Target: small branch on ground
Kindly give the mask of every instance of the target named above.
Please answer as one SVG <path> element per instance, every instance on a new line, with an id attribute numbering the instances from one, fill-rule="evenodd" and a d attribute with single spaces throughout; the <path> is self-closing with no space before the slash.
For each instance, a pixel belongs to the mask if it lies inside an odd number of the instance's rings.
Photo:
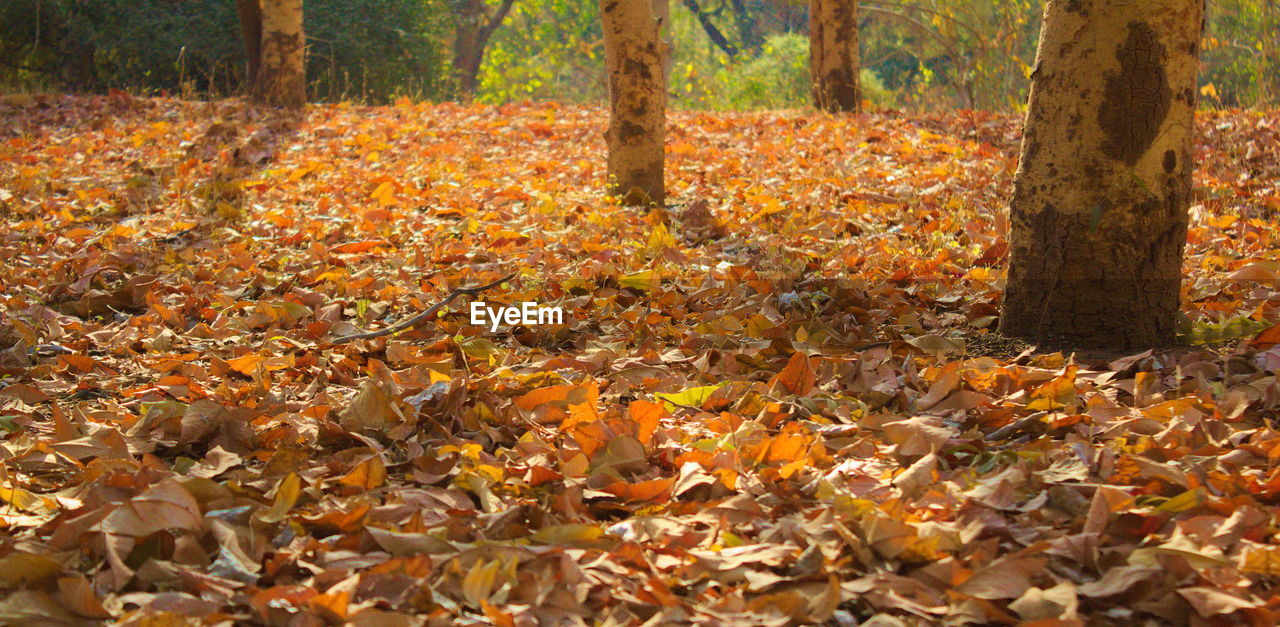
<path id="1" fill-rule="evenodd" d="M 394 334 L 415 327 L 428 319 L 459 296 L 466 295 L 475 295 L 499 285 L 514 278 L 518 274 L 514 272 L 482 286 L 454 288 L 443 300 L 411 318 L 377 331 L 364 332 L 338 337 L 329 344 L 336 345 L 362 339 L 372 339 Z"/>

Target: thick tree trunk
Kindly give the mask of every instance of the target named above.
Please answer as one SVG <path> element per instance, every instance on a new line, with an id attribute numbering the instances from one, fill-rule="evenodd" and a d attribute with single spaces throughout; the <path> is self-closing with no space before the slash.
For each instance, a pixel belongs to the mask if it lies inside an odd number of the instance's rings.
<path id="1" fill-rule="evenodd" d="M 262 57 L 262 8 L 258 0 L 236 0 L 237 12 L 241 28 L 247 62 L 247 84 L 254 87 L 257 83 Z"/>
<path id="2" fill-rule="evenodd" d="M 262 0 L 262 46 L 261 63 L 253 91 L 254 100 L 258 103 L 295 108 L 303 106 L 306 100 L 304 55 L 305 43 L 303 28 L 303 0 Z"/>
<path id="3" fill-rule="evenodd" d="M 660 25 L 654 14 L 650 0 L 601 0 L 605 53 L 609 79 L 610 123 L 607 131 L 609 191 L 628 205 L 665 203 L 664 157 L 666 93 Z"/>
<path id="4" fill-rule="evenodd" d="M 1049 0 L 1046 8 L 1011 207 L 1010 262 L 1001 327 L 1004 334 L 1040 340 L 1058 340 L 1080 348 L 1135 349 L 1170 344 L 1174 340 L 1193 166 L 1192 140 L 1199 48 L 1204 13 L 1203 0 Z"/>
<path id="5" fill-rule="evenodd" d="M 810 0 L 810 70 L 814 106 L 820 110 L 831 112 L 857 112 L 861 105 L 859 73 L 859 54 L 857 24 L 857 0 Z"/>
<path id="6" fill-rule="evenodd" d="M 468 103 L 474 96 L 478 86 L 478 74 L 483 54 L 483 45 L 481 41 L 481 34 L 486 22 L 483 0 L 461 0 L 454 11 L 457 22 L 453 47 L 453 64 L 458 100 Z"/>

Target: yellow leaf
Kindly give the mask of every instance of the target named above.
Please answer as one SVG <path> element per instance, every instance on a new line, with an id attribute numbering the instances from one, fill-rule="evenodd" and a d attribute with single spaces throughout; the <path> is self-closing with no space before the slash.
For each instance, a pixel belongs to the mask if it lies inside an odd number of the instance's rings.
<path id="1" fill-rule="evenodd" d="M 604 535 L 604 530 L 597 526 L 584 524 L 562 524 L 541 528 L 530 536 L 533 541 L 544 544 L 557 545 L 573 542 L 593 541 Z"/>
<path id="2" fill-rule="evenodd" d="M 216 206 L 216 212 L 221 219 L 232 220 L 239 219 L 242 215 L 241 210 L 226 202 L 218 202 Z"/>
<path id="3" fill-rule="evenodd" d="M 644 291 L 650 291 L 656 288 L 660 282 L 656 272 L 649 270 L 628 274 L 620 277 L 619 283 L 622 287 Z"/>
<path id="4" fill-rule="evenodd" d="M 665 401 L 668 411 L 673 411 L 677 406 L 700 407 L 717 390 L 726 385 L 722 383 L 716 385 L 691 388 L 678 393 L 657 393 L 655 396 Z"/>
<path id="5" fill-rule="evenodd" d="M 371 199 L 379 201 L 379 204 L 384 206 L 395 202 L 392 196 L 394 185 L 389 181 L 385 181 L 378 185 L 370 195 Z"/>
<path id="6" fill-rule="evenodd" d="M 14 507 L 35 514 L 52 513 L 51 500 L 40 496 L 17 486 L 0 484 L 0 500 Z"/>
<path id="7" fill-rule="evenodd" d="M 1280 576 L 1280 546 L 1268 545 L 1253 545 L 1246 548 L 1239 560 L 1239 567 L 1242 572 L 1260 574 L 1268 576 Z"/>
<path id="8" fill-rule="evenodd" d="M 660 251 L 664 248 L 669 247 L 674 247 L 676 244 L 675 239 L 671 234 L 665 225 L 660 223 L 650 232 L 647 246 L 650 251 Z"/>
<path id="9" fill-rule="evenodd" d="M 1076 387 L 1075 382 L 1078 366 L 1073 364 L 1067 367 L 1061 375 L 1036 388 L 1031 394 L 1033 400 L 1026 405 L 1027 409 L 1045 411 L 1065 408 L 1074 405 L 1076 398 Z"/>
<path id="10" fill-rule="evenodd" d="M 277 484 L 272 506 L 269 510 L 258 515 L 260 521 L 268 523 L 276 523 L 282 521 L 299 499 L 301 492 L 301 479 L 294 473 L 290 473 Z"/>
<path id="11" fill-rule="evenodd" d="M 748 199 L 757 202 L 763 202 L 764 206 L 751 217 L 750 221 L 754 222 L 762 218 L 782 212 L 787 209 L 777 197 L 755 196 Z"/>
<path id="12" fill-rule="evenodd" d="M 1205 503 L 1205 495 L 1203 489 L 1197 488 L 1185 492 L 1166 501 L 1155 508 L 1158 511 L 1172 513 L 1176 513 L 1188 510 L 1199 506 Z"/>
<path id="13" fill-rule="evenodd" d="M 63 566 L 49 556 L 16 550 L 0 559 L 0 581 L 8 588 L 15 587 L 20 584 L 27 584 L 39 582 L 51 579 L 63 571 Z"/>
<path id="14" fill-rule="evenodd" d="M 464 596 L 471 604 L 479 606 L 482 601 L 487 601 L 493 589 L 500 566 L 500 561 L 496 559 L 491 562 L 486 563 L 481 560 L 477 560 L 462 581 L 462 588 Z"/>

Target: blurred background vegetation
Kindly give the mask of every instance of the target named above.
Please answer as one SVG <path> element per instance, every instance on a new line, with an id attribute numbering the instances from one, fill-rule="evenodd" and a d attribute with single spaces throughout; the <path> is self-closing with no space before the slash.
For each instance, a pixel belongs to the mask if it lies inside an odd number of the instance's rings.
<path id="1" fill-rule="evenodd" d="M 246 66 L 232 0 L 5 0 L 0 5 L 0 91 L 118 89 L 140 93 L 211 97 L 240 93 Z M 1035 53 L 1042 2 L 1030 0 L 863 0 L 860 17 L 864 96 L 874 107 L 916 110 L 967 109 L 1016 110 L 1022 106 Z M 406 96 L 418 100 L 448 100 L 458 95 L 451 48 L 468 0 L 305 0 L 310 92 L 312 100 L 382 103 Z M 807 3 L 788 0 L 672 0 L 670 32 L 674 51 L 670 88 L 674 108 L 720 110 L 805 107 L 808 101 Z M 597 0 L 516 0 L 488 43 L 478 78 L 477 100 L 491 104 L 526 99 L 597 103 L 604 101 L 603 54 Z M 1204 106 L 1275 106 L 1280 98 L 1280 8 L 1274 0 L 1210 0 L 1201 79 Z M 486 0 L 493 15 L 503 0 Z"/>

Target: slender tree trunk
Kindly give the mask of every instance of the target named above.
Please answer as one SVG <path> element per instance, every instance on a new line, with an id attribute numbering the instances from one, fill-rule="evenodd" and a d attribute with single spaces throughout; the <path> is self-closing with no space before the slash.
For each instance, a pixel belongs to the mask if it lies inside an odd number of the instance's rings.
<path id="1" fill-rule="evenodd" d="M 237 0 L 237 10 L 248 64 L 247 71 L 247 84 L 254 87 L 257 83 L 262 57 L 262 8 L 258 0 Z"/>
<path id="2" fill-rule="evenodd" d="M 262 39 L 261 64 L 254 85 L 253 94 L 255 102 L 272 105 L 297 108 L 305 105 L 305 69 L 304 60 L 305 40 L 303 30 L 303 0 L 262 0 Z"/>
<path id="3" fill-rule="evenodd" d="M 479 85 L 478 76 L 488 42 L 494 32 L 502 23 L 514 4 L 514 0 L 504 0 L 493 16 L 488 16 L 484 0 L 461 0 L 455 6 L 455 18 L 457 23 L 453 48 L 453 66 L 456 85 L 456 98 L 463 102 L 470 102 L 477 92 Z"/>
<path id="4" fill-rule="evenodd" d="M 820 110 L 831 112 L 857 112 L 861 105 L 859 56 L 857 18 L 857 0 L 810 0 L 810 69 L 814 106 Z"/>
<path id="5" fill-rule="evenodd" d="M 1045 12 L 1011 208 L 1010 263 L 1001 327 L 1005 334 L 1040 340 L 1058 340 L 1080 348 L 1139 349 L 1174 342 L 1193 167 L 1193 130 L 1199 50 L 1204 13 L 1203 0 L 1049 0 Z"/>
<path id="6" fill-rule="evenodd" d="M 1274 105 L 1277 94 L 1277 85 L 1280 85 L 1280 79 L 1276 75 L 1277 68 L 1276 57 L 1276 44 L 1280 34 L 1276 20 L 1275 0 L 1262 0 L 1261 33 L 1260 37 L 1261 47 L 1261 67 L 1257 74 L 1260 85 L 1260 105 Z"/>
<path id="7" fill-rule="evenodd" d="M 610 123 L 607 131 L 609 191 L 628 205 L 665 203 L 664 170 L 664 152 L 666 95 L 660 25 L 654 14 L 650 0 L 601 0 L 601 6 L 610 102 Z"/>
<path id="8" fill-rule="evenodd" d="M 91 91 L 100 88 L 100 81 L 96 69 L 96 49 L 93 44 L 78 39 L 68 42 L 67 60 L 64 65 L 67 84 L 77 91 Z"/>
<path id="9" fill-rule="evenodd" d="M 730 5 L 734 18 L 735 25 L 744 49 L 752 56 L 757 55 L 761 52 L 765 40 L 765 36 L 760 27 L 758 18 L 751 11 L 743 0 L 730 0 Z"/>
<path id="10" fill-rule="evenodd" d="M 711 19 L 710 15 L 702 9 L 697 0 L 682 0 L 683 4 L 696 18 L 711 41 L 723 51 L 732 60 L 736 59 L 739 52 L 737 47 L 728 40 Z"/>

